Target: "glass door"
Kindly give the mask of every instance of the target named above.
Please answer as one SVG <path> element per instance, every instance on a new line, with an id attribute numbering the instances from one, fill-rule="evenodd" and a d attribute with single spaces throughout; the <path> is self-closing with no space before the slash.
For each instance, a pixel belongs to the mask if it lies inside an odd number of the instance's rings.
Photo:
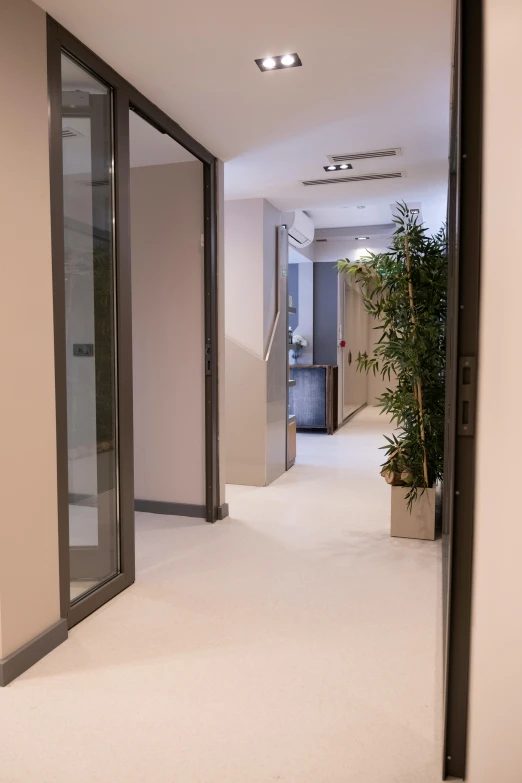
<path id="1" fill-rule="evenodd" d="M 74 604 L 120 573 L 120 546 L 117 357 L 115 246 L 114 237 L 113 93 L 111 88 L 62 51 L 61 73 L 64 256 L 68 485 L 70 568 L 70 602 Z"/>

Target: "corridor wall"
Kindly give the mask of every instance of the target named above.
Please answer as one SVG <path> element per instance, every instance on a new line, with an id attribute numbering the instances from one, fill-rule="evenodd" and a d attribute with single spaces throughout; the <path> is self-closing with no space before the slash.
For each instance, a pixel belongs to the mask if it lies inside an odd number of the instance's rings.
<path id="1" fill-rule="evenodd" d="M 277 229 L 281 222 L 280 213 L 264 198 L 225 202 L 225 416 L 224 427 L 225 449 L 225 476 L 228 483 L 264 486 L 274 480 L 286 470 L 286 325 L 287 278 L 283 274 L 288 261 L 280 256 L 277 246 Z"/>
<path id="2" fill-rule="evenodd" d="M 67 637 L 66 622 L 60 619 L 59 581 L 53 303 L 50 216 L 46 19 L 43 10 L 26 0 L 3 0 L 0 4 L 0 99 L 6 111 L 2 111 L 2 142 L 0 150 L 0 175 L 3 183 L 0 210 L 4 226 L 0 270 L 0 340 L 2 363 L 2 383 L 0 387 L 0 426 L 3 444 L 0 466 L 2 481 L 2 510 L 0 520 L 0 684 L 10 678 L 16 665 L 9 656 L 32 641 L 42 655 Z"/>
<path id="3" fill-rule="evenodd" d="M 359 241 L 349 240 L 330 240 L 324 243 L 316 243 L 316 261 L 333 266 L 341 259 L 346 258 L 355 261 L 370 252 L 376 253 L 385 252 L 391 235 L 379 236 L 367 243 L 368 248 Z M 376 405 L 378 398 L 390 384 L 389 380 L 384 381 L 380 375 L 371 373 L 367 378 L 367 405 Z M 368 317 L 368 351 L 372 350 L 380 335 L 378 328 L 379 324 L 374 318 Z M 343 278 L 339 276 L 338 281 L 339 286 L 338 299 L 338 328 L 342 328 L 342 304 L 344 300 L 344 285 Z M 343 362 L 343 349 L 338 347 L 337 362 L 341 368 Z"/>
<path id="4" fill-rule="evenodd" d="M 502 252 L 499 238 L 517 235 L 522 209 L 522 156 L 512 154 L 519 146 L 522 135 L 522 106 L 518 98 L 522 58 L 520 39 L 522 28 L 522 5 L 516 0 L 485 0 L 484 99 L 480 336 L 474 548 L 468 762 L 468 783 L 518 783 L 522 778 L 522 750 L 520 740 L 522 732 L 522 628 L 521 615 L 522 573 L 519 560 L 522 547 L 522 515 L 520 499 L 520 443 L 522 439 L 522 419 L 520 413 L 522 378 L 519 330 L 516 325 L 522 282 L 522 269 L 518 252 Z"/>
<path id="5" fill-rule="evenodd" d="M 133 314 L 134 435 L 135 447 L 135 496 L 137 500 L 186 505 L 201 509 L 205 503 L 204 362 L 201 348 L 204 344 L 203 231 L 203 165 L 198 161 L 132 168 L 130 181 Z"/>

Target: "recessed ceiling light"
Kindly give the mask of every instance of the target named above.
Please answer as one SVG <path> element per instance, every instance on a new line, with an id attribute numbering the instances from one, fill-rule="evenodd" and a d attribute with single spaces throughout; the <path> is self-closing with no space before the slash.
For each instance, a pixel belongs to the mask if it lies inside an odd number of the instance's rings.
<path id="1" fill-rule="evenodd" d="M 297 53 L 293 53 L 291 54 L 287 54 L 256 59 L 255 61 L 261 71 L 267 71 L 292 68 L 302 66 L 302 61 Z"/>
<path id="2" fill-rule="evenodd" d="M 360 205 L 356 207 L 359 209 L 365 209 L 365 206 L 364 205 Z"/>
<path id="3" fill-rule="evenodd" d="M 368 236 L 359 236 L 354 238 L 358 241 L 369 240 L 370 237 Z"/>
<path id="4" fill-rule="evenodd" d="M 323 167 L 325 171 L 336 171 L 341 170 L 354 169 L 353 168 L 352 164 L 348 164 L 343 164 L 332 165 L 325 166 Z"/>
<path id="5" fill-rule="evenodd" d="M 411 209 L 409 214 L 416 215 L 420 214 L 420 209 Z"/>

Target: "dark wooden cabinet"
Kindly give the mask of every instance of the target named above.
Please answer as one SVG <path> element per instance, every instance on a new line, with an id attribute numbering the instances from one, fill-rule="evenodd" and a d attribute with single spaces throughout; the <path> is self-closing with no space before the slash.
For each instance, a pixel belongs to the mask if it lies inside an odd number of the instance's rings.
<path id="1" fill-rule="evenodd" d="M 338 429 L 338 367 L 334 365 L 291 365 L 290 370 L 290 378 L 295 381 L 295 385 L 289 388 L 289 413 L 296 416 L 296 423 L 297 429 L 325 429 L 328 434 L 332 434 Z"/>

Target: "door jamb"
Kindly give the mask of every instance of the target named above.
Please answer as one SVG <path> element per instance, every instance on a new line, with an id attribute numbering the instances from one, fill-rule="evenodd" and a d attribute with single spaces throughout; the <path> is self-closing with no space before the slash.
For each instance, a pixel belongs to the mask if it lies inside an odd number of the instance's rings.
<path id="1" fill-rule="evenodd" d="M 477 392 L 476 364 L 479 358 L 480 274 L 482 194 L 483 106 L 483 0 L 456 0 L 457 93 L 456 97 L 460 113 L 452 130 L 452 142 L 456 144 L 454 169 L 456 205 L 453 230 L 453 250 L 457 259 L 452 329 L 447 383 L 448 449 L 454 456 L 445 476 L 445 533 L 449 542 L 449 592 L 446 610 L 447 614 L 445 676 L 445 725 L 443 771 L 444 779 L 457 778 L 465 779 L 468 725 L 473 549 L 476 449 L 475 415 Z M 470 404 L 470 427 L 461 427 L 460 416 L 464 399 Z M 463 389 L 462 368 L 466 360 L 471 367 L 471 385 Z"/>

